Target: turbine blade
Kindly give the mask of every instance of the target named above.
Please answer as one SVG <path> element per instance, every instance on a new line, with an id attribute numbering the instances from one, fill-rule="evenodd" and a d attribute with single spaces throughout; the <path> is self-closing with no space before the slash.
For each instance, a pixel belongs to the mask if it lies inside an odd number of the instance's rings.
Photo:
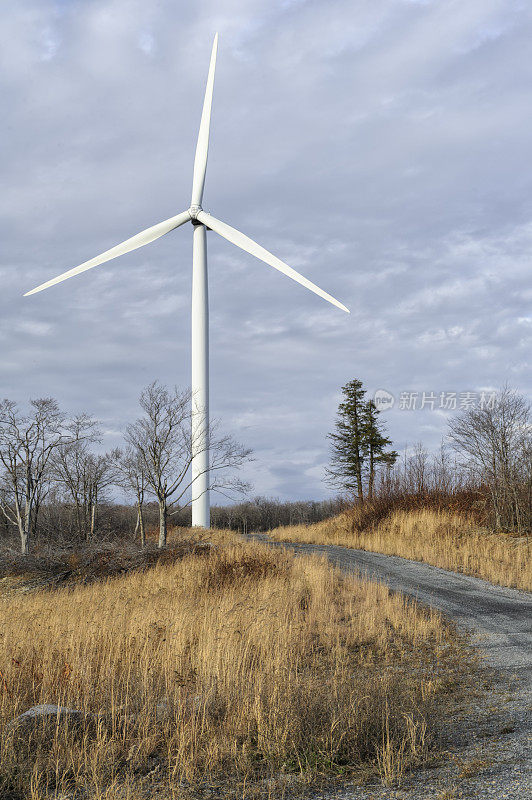
<path id="1" fill-rule="evenodd" d="M 218 36 L 216 32 L 213 43 L 204 100 L 195 156 L 193 176 L 193 181 L 191 205 L 196 206 L 201 205 L 205 181 L 209 141 L 210 122 L 217 50 Z"/>
<path id="2" fill-rule="evenodd" d="M 283 273 L 316 294 L 342 310 L 350 313 L 348 308 L 322 289 L 290 267 L 275 256 L 242 233 L 204 211 L 200 211 L 196 217 L 199 221 L 232 243 Z"/>
<path id="3" fill-rule="evenodd" d="M 186 211 L 180 214 L 146 229 L 116 246 L 106 251 L 98 256 L 75 267 L 25 293 L 24 296 L 32 295 L 92 268 L 150 243 L 183 224 L 191 219 L 190 213 Z"/>

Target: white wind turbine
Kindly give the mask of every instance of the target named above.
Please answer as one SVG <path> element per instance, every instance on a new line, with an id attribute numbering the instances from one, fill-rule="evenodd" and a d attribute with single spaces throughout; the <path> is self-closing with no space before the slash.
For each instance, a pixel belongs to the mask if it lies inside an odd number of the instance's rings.
<path id="1" fill-rule="evenodd" d="M 192 337 L 192 485 L 193 489 L 192 510 L 192 524 L 206 528 L 210 527 L 209 482 L 209 348 L 208 325 L 208 286 L 206 240 L 206 231 L 211 230 L 262 261 L 278 270 L 337 307 L 349 313 L 344 305 L 245 235 L 203 210 L 201 205 L 203 196 L 207 162 L 210 124 L 218 35 L 216 33 L 213 44 L 204 101 L 195 155 L 191 204 L 188 210 L 146 229 L 100 255 L 73 268 L 27 292 L 24 296 L 32 295 L 108 261 L 152 242 L 189 221 L 193 224 Z"/>

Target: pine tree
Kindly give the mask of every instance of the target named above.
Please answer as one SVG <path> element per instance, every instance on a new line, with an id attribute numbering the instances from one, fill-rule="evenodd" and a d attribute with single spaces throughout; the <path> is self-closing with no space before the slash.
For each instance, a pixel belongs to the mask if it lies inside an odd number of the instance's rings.
<path id="1" fill-rule="evenodd" d="M 354 378 L 342 388 L 344 399 L 339 405 L 337 419 L 335 425 L 335 432 L 328 434 L 331 445 L 331 458 L 330 465 L 326 470 L 328 482 L 336 488 L 354 494 L 358 501 L 363 501 L 366 487 L 368 499 L 372 499 L 374 494 L 375 476 L 379 465 L 393 465 L 397 457 L 397 452 L 385 450 L 391 444 L 391 440 L 384 435 L 384 428 L 378 417 L 379 411 L 372 400 L 365 400 L 366 391 L 361 381 Z"/>
<path id="2" fill-rule="evenodd" d="M 366 393 L 360 380 L 354 379 L 341 388 L 345 399 L 339 406 L 335 432 L 328 434 L 328 438 L 331 442 L 331 462 L 327 472 L 328 482 L 335 487 L 351 493 L 355 493 L 359 500 L 363 500 L 363 470 L 366 454 L 363 439 L 364 396 Z"/>
<path id="3" fill-rule="evenodd" d="M 378 416 L 380 412 L 377 408 L 373 400 L 369 400 L 364 406 L 362 420 L 362 438 L 365 444 L 367 451 L 367 495 L 369 500 L 373 499 L 374 491 L 376 469 L 380 465 L 393 466 L 398 456 L 397 451 L 387 451 L 384 449 L 392 444 L 392 440 L 384 435 L 383 424 L 379 421 Z"/>

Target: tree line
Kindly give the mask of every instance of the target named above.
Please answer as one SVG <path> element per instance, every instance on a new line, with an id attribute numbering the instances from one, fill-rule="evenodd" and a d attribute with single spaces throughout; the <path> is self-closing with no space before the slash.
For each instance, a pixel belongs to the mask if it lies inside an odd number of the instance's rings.
<path id="1" fill-rule="evenodd" d="M 199 452 L 191 430 L 191 396 L 189 391 L 173 390 L 154 382 L 142 391 L 139 401 L 142 414 L 125 428 L 123 447 L 101 453 L 95 448 L 102 442 L 102 431 L 97 421 L 86 413 L 69 418 L 61 411 L 56 400 L 49 398 L 31 400 L 27 412 L 22 411 L 16 402 L 5 399 L 0 404 L 0 513 L 9 532 L 9 525 L 17 529 L 22 554 L 28 554 L 37 533 L 40 519 L 53 505 L 67 507 L 69 534 L 84 542 L 91 542 L 97 529 L 99 507 L 107 500 L 110 487 L 119 487 L 134 499 L 136 511 L 136 529 L 144 546 L 146 537 L 144 515 L 146 501 L 155 501 L 158 507 L 159 547 L 166 547 L 168 519 L 187 506 L 196 495 L 190 468 L 193 454 Z M 250 456 L 250 451 L 229 436 L 220 433 L 215 424 L 210 433 L 209 489 L 216 489 L 236 495 L 248 488 L 236 472 Z"/>
<path id="2" fill-rule="evenodd" d="M 278 527 L 292 525 L 305 525 L 320 522 L 336 515 L 345 510 L 350 504 L 346 498 L 340 497 L 319 501 L 283 501 L 279 499 L 259 496 L 240 503 L 211 508 L 211 518 L 213 527 L 238 531 L 242 533 L 255 532 L 267 532 Z"/>
<path id="3" fill-rule="evenodd" d="M 101 453 L 102 430 L 95 418 L 85 413 L 69 418 L 52 398 L 32 399 L 26 412 L 10 399 L 0 402 L 0 528 L 7 540 L 17 534 L 22 554 L 27 554 L 36 538 L 91 543 L 97 535 L 135 536 L 145 547 L 148 529 L 158 528 L 158 547 L 166 546 L 168 524 L 190 526 L 190 503 L 194 493 L 190 470 L 193 449 L 190 392 L 167 388 L 155 382 L 142 391 L 139 401 L 141 414 L 125 428 L 122 447 Z M 212 508 L 212 526 L 245 532 L 266 531 L 282 525 L 309 524 L 332 516 L 352 504 L 415 497 L 421 502 L 460 496 L 482 513 L 482 520 L 494 530 L 528 533 L 532 530 L 532 432 L 530 404 L 521 394 L 506 387 L 499 391 L 489 405 L 465 409 L 449 419 L 447 432 L 438 451 L 431 453 L 420 442 L 400 454 L 393 448 L 379 411 L 359 380 L 355 378 L 343 387 L 335 428 L 329 436 L 330 461 L 325 478 L 338 494 L 333 500 L 285 502 L 263 497 L 233 502 L 250 488 L 237 473 L 250 457 L 250 451 L 213 426 L 210 439 L 211 457 L 208 487 L 229 496 L 233 503 Z M 132 504 L 120 506 L 109 499 L 119 488 Z"/>
<path id="4" fill-rule="evenodd" d="M 330 434 L 330 465 L 327 470 L 327 478 L 330 484 L 353 502 L 417 494 L 422 497 L 430 494 L 449 495 L 466 490 L 477 495 L 477 503 L 483 506 L 485 522 L 494 530 L 529 534 L 532 529 L 532 420 L 530 403 L 522 394 L 506 386 L 494 394 L 491 403 L 466 408 L 450 418 L 446 434 L 438 451 L 430 454 L 421 442 L 410 448 L 405 448 L 402 457 L 393 449 L 374 402 L 367 397 L 361 381 L 355 378 L 342 388 L 344 398 L 339 407 L 334 432 Z"/>

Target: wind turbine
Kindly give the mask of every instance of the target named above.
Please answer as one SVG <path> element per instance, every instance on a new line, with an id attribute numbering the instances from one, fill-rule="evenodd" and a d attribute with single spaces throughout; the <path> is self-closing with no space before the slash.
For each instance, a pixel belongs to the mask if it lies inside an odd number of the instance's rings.
<path id="1" fill-rule="evenodd" d="M 152 242 L 187 222 L 191 222 L 193 226 L 192 334 L 192 460 L 191 469 L 192 491 L 192 525 L 210 528 L 209 480 L 209 346 L 208 323 L 208 284 L 206 238 L 206 230 L 212 230 L 233 244 L 286 275 L 337 307 L 349 313 L 348 309 L 340 302 L 245 235 L 201 209 L 206 172 L 214 79 L 218 38 L 217 33 L 214 38 L 194 162 L 192 193 L 190 207 L 181 213 L 142 231 L 124 242 L 40 285 L 28 292 L 24 296 L 32 295 L 108 261 Z"/>

